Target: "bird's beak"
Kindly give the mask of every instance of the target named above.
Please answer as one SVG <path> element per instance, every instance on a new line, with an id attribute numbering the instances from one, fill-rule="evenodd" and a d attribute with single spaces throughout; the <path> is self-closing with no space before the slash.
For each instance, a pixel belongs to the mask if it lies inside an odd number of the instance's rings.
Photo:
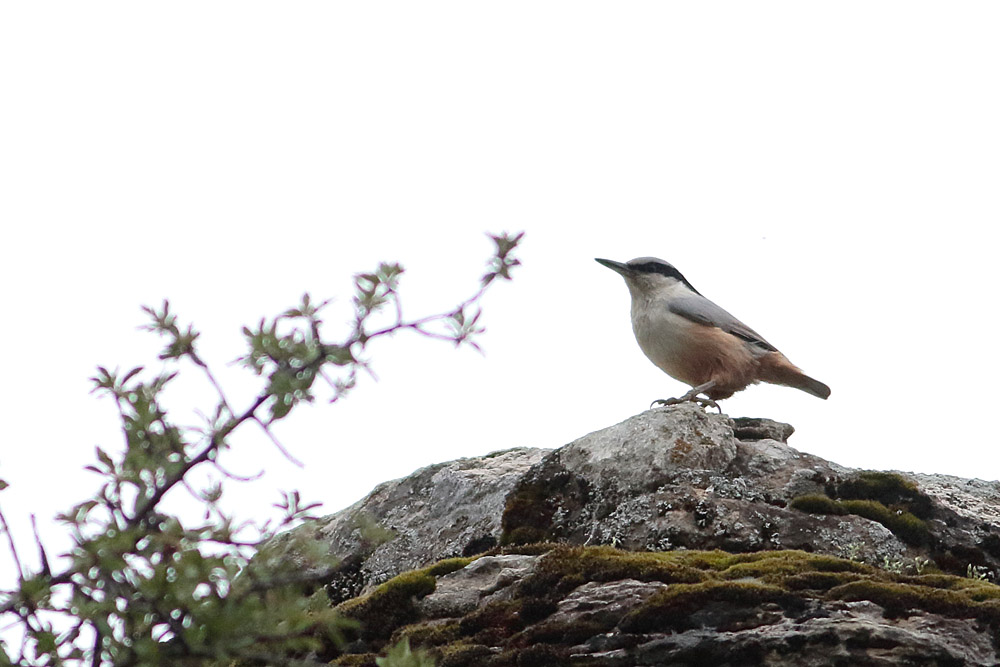
<path id="1" fill-rule="evenodd" d="M 626 264 L 607 259 L 595 258 L 595 261 L 604 266 L 613 270 L 623 276 L 629 275 L 631 273 L 629 268 Z"/>

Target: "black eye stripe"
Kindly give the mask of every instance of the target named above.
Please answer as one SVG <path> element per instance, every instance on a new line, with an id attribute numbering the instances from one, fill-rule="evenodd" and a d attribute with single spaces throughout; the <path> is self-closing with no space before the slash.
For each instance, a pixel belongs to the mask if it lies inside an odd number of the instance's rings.
<path id="1" fill-rule="evenodd" d="M 662 263 L 652 262 L 648 262 L 643 264 L 633 265 L 629 267 L 636 271 L 646 273 L 656 273 L 668 276 L 673 277 L 679 280 L 684 280 L 683 276 L 677 269 L 670 265 Z"/>
<path id="2" fill-rule="evenodd" d="M 665 263 L 653 262 L 646 262 L 641 264 L 629 265 L 632 270 L 642 273 L 654 273 L 674 278 L 682 282 L 689 288 L 696 293 L 700 294 L 682 274 L 673 266 Z"/>

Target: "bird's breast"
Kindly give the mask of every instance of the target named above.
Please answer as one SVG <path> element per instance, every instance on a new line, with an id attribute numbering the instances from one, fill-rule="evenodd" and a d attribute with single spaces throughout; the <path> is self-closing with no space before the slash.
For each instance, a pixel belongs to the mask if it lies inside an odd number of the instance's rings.
<path id="1" fill-rule="evenodd" d="M 632 317 L 633 331 L 640 348 L 647 357 L 662 370 L 676 378 L 685 381 L 683 368 L 690 360 L 698 346 L 698 330 L 704 328 L 664 308 L 647 308 L 633 308 Z"/>
<path id="2" fill-rule="evenodd" d="M 742 388 L 751 378 L 755 364 L 753 356 L 742 341 L 716 327 L 698 324 L 672 312 L 666 306 L 658 308 L 633 308 L 632 321 L 634 334 L 643 353 L 658 367 L 672 377 L 692 386 L 696 386 L 711 380 Z"/>

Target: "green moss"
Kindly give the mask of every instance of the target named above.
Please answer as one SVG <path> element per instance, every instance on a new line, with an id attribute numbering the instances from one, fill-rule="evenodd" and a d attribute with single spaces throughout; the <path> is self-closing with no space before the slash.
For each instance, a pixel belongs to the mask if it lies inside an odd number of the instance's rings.
<path id="1" fill-rule="evenodd" d="M 530 526 L 521 526 L 502 533 L 501 542 L 502 545 L 522 545 L 545 541 L 548 537 L 547 531 L 541 528 Z"/>
<path id="2" fill-rule="evenodd" d="M 340 656 L 329 663 L 331 665 L 349 667 L 377 667 L 376 659 L 378 655 L 374 653 L 366 653 L 362 654 L 348 654 Z"/>
<path id="3" fill-rule="evenodd" d="M 570 646 L 582 643 L 590 638 L 612 630 L 616 623 L 612 621 L 603 623 L 595 620 L 585 620 L 576 619 L 562 623 L 545 622 L 527 629 L 517 637 L 518 644 L 525 646 L 548 643 L 556 643 Z"/>
<path id="4" fill-rule="evenodd" d="M 491 659 L 487 664 L 491 667 L 560 667 L 572 664 L 566 659 L 565 652 L 554 647 L 542 644 L 523 647 L 505 651 Z"/>
<path id="5" fill-rule="evenodd" d="M 857 515 L 880 523 L 905 542 L 913 546 L 927 546 L 933 544 L 933 536 L 926 520 L 931 516 L 933 508 L 932 500 L 920 491 L 915 483 L 895 473 L 870 471 L 860 473 L 827 490 L 830 495 L 812 494 L 797 497 L 788 502 L 791 508 L 815 514 Z"/>
<path id="6" fill-rule="evenodd" d="M 788 576 L 782 583 L 783 587 L 790 591 L 802 591 L 806 590 L 824 592 L 841 585 L 872 577 L 869 575 L 864 575 L 852 572 L 820 572 L 814 571 Z"/>
<path id="7" fill-rule="evenodd" d="M 417 620 L 418 614 L 413 601 L 414 597 L 422 597 L 434 591 L 436 586 L 436 579 L 424 570 L 416 570 L 401 574 L 382 584 L 368 595 L 350 600 L 338 605 L 337 609 L 346 617 L 356 620 L 360 623 L 359 637 L 366 640 L 386 640 L 395 628 Z"/>
<path id="8" fill-rule="evenodd" d="M 396 599 L 427 595 L 435 590 L 436 585 L 435 578 L 424 570 L 414 570 L 399 575 L 383 583 L 368 595 L 348 601 L 338 607 L 346 616 L 355 610 L 385 599 Z"/>
<path id="9" fill-rule="evenodd" d="M 733 557 L 729 566 L 720 573 L 721 579 L 732 580 L 746 578 L 758 579 L 767 583 L 782 584 L 787 578 L 811 572 L 826 573 L 840 573 L 847 572 L 869 574 L 875 573 L 875 568 L 859 563 L 830 556 L 811 554 L 803 551 L 785 550 L 786 551 L 759 552 Z"/>
<path id="10" fill-rule="evenodd" d="M 525 478 L 508 494 L 501 520 L 501 545 L 524 544 L 532 542 L 550 541 L 560 538 L 559 527 L 553 525 L 553 518 L 557 510 L 571 514 L 586 505 L 589 495 L 589 482 L 564 469 L 557 457 L 544 460 L 542 465 Z"/>
<path id="11" fill-rule="evenodd" d="M 437 667 L 481 667 L 494 654 L 489 647 L 481 644 L 459 644 L 443 648 L 440 652 L 440 659 Z"/>
<path id="12" fill-rule="evenodd" d="M 676 564 L 700 570 L 711 571 L 722 571 L 737 562 L 744 562 L 740 560 L 743 555 L 735 555 L 731 553 L 718 550 L 709 551 L 687 550 L 680 550 L 669 552 L 664 552 L 661 556 Z"/>
<path id="13" fill-rule="evenodd" d="M 910 585 L 934 589 L 955 591 L 969 599 L 975 601 L 1000 600 L 1000 586 L 991 583 L 983 580 L 939 574 L 897 577 L 898 582 Z"/>
<path id="14" fill-rule="evenodd" d="M 476 555 L 471 557 L 460 557 L 445 559 L 438 562 L 424 569 L 424 572 L 435 577 L 439 577 L 454 572 L 463 568 L 478 558 Z"/>
<path id="15" fill-rule="evenodd" d="M 836 500 L 824 495 L 813 494 L 796 497 L 788 503 L 791 508 L 810 513 L 843 515 L 848 514 L 860 516 L 879 523 L 884 526 L 903 541 L 914 546 L 925 546 L 930 544 L 933 538 L 929 527 L 925 521 L 901 506 L 888 507 L 879 500 L 859 499 Z"/>
<path id="16" fill-rule="evenodd" d="M 392 635 L 389 641 L 390 644 L 395 644 L 404 639 L 409 638 L 411 646 L 415 647 L 419 646 L 428 647 L 444 645 L 458 640 L 461 636 L 459 621 L 450 621 L 446 622 L 429 622 L 410 624 L 397 629 Z"/>
<path id="17" fill-rule="evenodd" d="M 493 549 L 486 553 L 486 555 L 511 555 L 509 554 L 536 556 L 545 554 L 562 545 L 552 542 L 533 542 L 521 544 L 511 544 Z"/>
<path id="18" fill-rule="evenodd" d="M 843 515 L 845 511 L 838 502 L 825 495 L 819 494 L 809 494 L 793 498 L 789 503 L 789 507 L 804 512 L 816 514 L 826 514 Z"/>
<path id="19" fill-rule="evenodd" d="M 841 483 L 836 490 L 837 497 L 843 499 L 874 500 L 886 506 L 904 505 L 907 511 L 922 519 L 929 518 L 933 508 L 931 499 L 919 491 L 916 484 L 895 473 L 868 471 L 859 474 Z"/>
<path id="20" fill-rule="evenodd" d="M 909 512 L 900 509 L 892 510 L 880 502 L 872 500 L 844 500 L 839 503 L 846 513 L 860 516 L 882 524 L 906 543 L 916 546 L 927 545 L 931 539 L 931 534 L 926 522 Z"/>
<path id="21" fill-rule="evenodd" d="M 976 580 L 938 573 L 913 576 L 902 576 L 899 580 L 909 584 L 949 590 L 977 586 L 983 583 Z M 996 587 L 999 591 L 1000 587 Z"/>
<path id="22" fill-rule="evenodd" d="M 367 653 L 339 657 L 330 664 L 372 667 L 378 649 L 408 637 L 412 646 L 423 646 L 432 652 L 440 667 L 510 667 L 571 665 L 573 659 L 560 653 L 563 647 L 582 643 L 614 628 L 633 633 L 666 632 L 708 625 L 723 631 L 758 626 L 767 614 L 784 613 L 797 618 L 810 599 L 869 600 L 898 615 L 915 608 L 955 618 L 975 618 L 992 625 L 993 631 L 1000 631 L 1000 587 L 983 580 L 937 574 L 906 576 L 841 558 L 791 550 L 735 554 L 719 551 L 628 552 L 606 547 L 532 546 L 501 549 L 543 551 L 533 573 L 512 590 L 514 598 L 490 603 L 455 621 L 422 621 L 413 599 L 434 590 L 434 574 L 456 571 L 471 559 L 453 559 L 391 579 L 367 596 L 340 605 L 337 610 L 362 622 L 360 634 L 348 632 L 350 639 L 363 639 L 356 649 Z M 565 595 L 579 585 L 593 581 L 615 581 L 628 578 L 667 584 L 622 619 L 597 617 L 572 623 L 556 623 L 549 618 Z M 875 501 L 873 514 L 881 511 Z"/>
<path id="23" fill-rule="evenodd" d="M 478 556 L 469 557 L 445 559 L 425 568 L 404 573 L 387 581 L 365 596 L 346 601 L 337 606 L 338 611 L 345 616 L 360 622 L 360 629 L 356 635 L 366 640 L 386 640 L 394 629 L 417 620 L 418 614 L 414 604 L 414 598 L 420 598 L 433 592 L 436 587 L 436 578 L 461 569 L 478 558 Z"/>
<path id="24" fill-rule="evenodd" d="M 485 632 L 489 636 L 481 639 L 505 638 L 524 628 L 525 624 L 520 615 L 523 599 L 492 602 L 474 611 L 462 618 L 459 624 L 460 634 L 465 637 L 477 638 L 480 634 Z"/>
<path id="25" fill-rule="evenodd" d="M 700 569 L 684 562 L 684 557 L 677 552 L 656 553 L 650 552 L 628 552 L 604 546 L 592 547 L 579 547 L 559 546 L 548 553 L 539 561 L 534 574 L 523 581 L 521 587 L 525 594 L 541 598 L 558 599 L 567 592 L 588 581 L 613 581 L 629 578 L 644 581 L 661 581 L 665 583 L 694 582 L 705 580 L 706 576 Z"/>
<path id="26" fill-rule="evenodd" d="M 795 597 L 780 587 L 749 581 L 706 581 L 695 584 L 676 584 L 654 594 L 642 605 L 625 616 L 618 625 L 624 632 L 643 633 L 689 628 L 695 625 L 691 614 L 708 605 L 722 603 L 730 607 L 757 607 L 765 603 L 788 603 Z"/>
<path id="27" fill-rule="evenodd" d="M 549 501 L 552 491 L 541 481 L 524 481 L 508 495 L 501 521 L 501 545 L 520 544 L 543 541 L 547 536 L 554 510 Z"/>
<path id="28" fill-rule="evenodd" d="M 459 633 L 465 642 L 495 646 L 505 643 L 509 638 L 522 631 L 527 625 L 542 620 L 558 609 L 556 603 L 550 599 L 524 594 L 523 587 L 519 592 L 523 594 L 516 599 L 492 602 L 466 615 L 459 623 Z"/>
<path id="29" fill-rule="evenodd" d="M 890 613 L 900 613 L 914 609 L 961 618 L 977 617 L 997 625 L 1000 620 L 1000 606 L 996 602 L 996 596 L 981 601 L 974 598 L 974 589 L 952 590 L 931 587 L 910 585 L 898 582 L 870 581 L 856 581 L 833 588 L 827 594 L 828 598 L 849 601 L 867 600 L 880 605 Z"/>

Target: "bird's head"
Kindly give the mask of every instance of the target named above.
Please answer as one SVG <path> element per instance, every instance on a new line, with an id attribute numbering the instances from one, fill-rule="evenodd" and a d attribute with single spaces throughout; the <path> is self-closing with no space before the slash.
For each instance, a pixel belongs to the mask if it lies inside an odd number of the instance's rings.
<path id="1" fill-rule="evenodd" d="M 674 266 L 663 260 L 653 257 L 640 257 L 624 263 L 606 259 L 595 258 L 598 263 L 622 275 L 633 298 L 650 297 L 665 292 L 673 291 L 680 285 L 696 293 L 699 293 Z"/>

